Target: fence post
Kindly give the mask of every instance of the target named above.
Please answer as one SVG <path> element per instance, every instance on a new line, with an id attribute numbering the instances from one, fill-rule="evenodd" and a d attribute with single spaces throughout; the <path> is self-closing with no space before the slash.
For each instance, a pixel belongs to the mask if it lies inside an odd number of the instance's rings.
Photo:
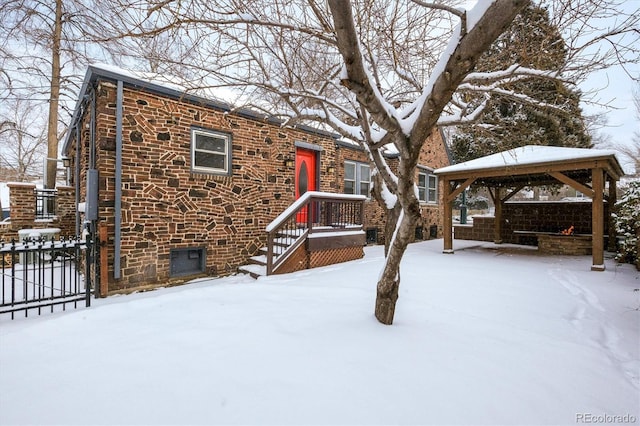
<path id="1" fill-rule="evenodd" d="M 15 239 L 12 239 L 11 244 L 11 307 L 13 308 L 15 301 L 15 296 L 16 272 L 15 268 L 16 260 L 16 243 Z M 11 313 L 11 318 L 14 319 L 14 312 Z"/>
<path id="2" fill-rule="evenodd" d="M 86 237 L 85 244 L 86 245 L 85 252 L 85 297 L 86 307 L 90 307 L 91 303 L 91 288 L 92 284 L 91 279 L 91 266 L 93 254 L 92 253 L 92 234 L 93 233 L 89 232 Z"/>

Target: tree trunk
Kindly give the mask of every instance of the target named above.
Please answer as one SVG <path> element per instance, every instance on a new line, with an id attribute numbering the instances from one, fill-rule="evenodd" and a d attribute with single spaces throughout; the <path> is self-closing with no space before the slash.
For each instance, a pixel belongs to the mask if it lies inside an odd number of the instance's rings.
<path id="1" fill-rule="evenodd" d="M 396 234 L 391 243 L 382 274 L 377 284 L 377 294 L 375 310 L 375 317 L 383 324 L 390 325 L 393 323 L 400 282 L 400 264 L 404 253 L 410 241 L 415 228 L 416 216 L 402 210 L 400 216 Z"/>
<path id="2" fill-rule="evenodd" d="M 384 249 L 385 259 L 389 254 L 390 247 L 393 237 L 394 233 L 398 225 L 398 221 L 399 221 L 402 210 L 400 205 L 398 202 L 393 209 L 386 209 L 385 219 L 384 240 Z"/>
<path id="3" fill-rule="evenodd" d="M 401 177 L 398 182 L 397 200 L 394 209 L 387 209 L 387 213 L 391 213 L 387 218 L 386 234 L 385 249 L 385 265 L 377 285 L 377 294 L 375 310 L 375 316 L 382 324 L 391 325 L 394 317 L 400 282 L 400 264 L 405 251 L 414 234 L 416 222 L 420 216 L 420 205 L 415 195 L 413 179 L 404 177 L 414 175 L 417 158 L 417 154 L 410 158 L 401 160 L 398 169 Z M 391 229 L 391 224 L 395 222 L 395 226 Z M 399 213 L 394 215 L 394 211 Z"/>
<path id="4" fill-rule="evenodd" d="M 382 189 L 384 182 L 380 174 L 376 173 L 372 176 L 374 185 L 372 186 L 371 194 L 378 204 L 385 212 L 385 219 L 384 240 L 385 250 L 384 248 L 385 258 L 388 254 L 391 241 L 396 228 L 401 211 L 400 203 L 396 202 L 395 206 L 391 209 L 389 209 L 385 200 L 382 194 Z"/>
<path id="5" fill-rule="evenodd" d="M 49 107 L 47 139 L 47 159 L 45 160 L 46 188 L 55 188 L 56 180 L 57 162 L 48 159 L 58 159 L 58 115 L 59 99 L 61 79 L 60 53 L 62 26 L 62 0 L 56 0 L 56 12 L 53 37 L 52 38 L 52 60 Z"/>

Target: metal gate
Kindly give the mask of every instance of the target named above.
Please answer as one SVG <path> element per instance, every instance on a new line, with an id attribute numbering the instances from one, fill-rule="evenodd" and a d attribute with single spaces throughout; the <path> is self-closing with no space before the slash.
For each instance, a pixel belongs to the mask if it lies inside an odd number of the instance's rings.
<path id="1" fill-rule="evenodd" d="M 89 308 L 91 301 L 91 278 L 94 273 L 92 266 L 94 257 L 91 238 L 83 239 L 40 239 L 27 238 L 21 242 L 0 243 L 1 294 L 0 307 L 0 319 L 5 315 L 9 315 L 13 320 L 17 314 L 27 316 L 31 313 L 51 312 L 84 306 Z"/>

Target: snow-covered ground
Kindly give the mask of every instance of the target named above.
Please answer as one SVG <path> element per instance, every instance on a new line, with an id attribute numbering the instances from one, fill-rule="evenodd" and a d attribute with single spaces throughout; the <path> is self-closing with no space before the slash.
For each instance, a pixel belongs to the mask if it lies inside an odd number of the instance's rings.
<path id="1" fill-rule="evenodd" d="M 455 241 L 456 255 L 441 255 L 442 240 L 411 244 L 403 261 L 401 289 L 394 326 L 381 326 L 373 316 L 376 280 L 382 260 L 382 247 L 369 247 L 363 260 L 254 281 L 244 276 L 199 281 L 185 286 L 99 300 L 91 308 L 13 321 L 0 318 L 0 424 L 484 424 L 580 424 L 595 420 L 640 421 L 640 276 L 630 265 L 617 265 L 608 259 L 606 272 L 590 272 L 591 257 L 545 257 L 527 249 L 497 250 L 493 244 Z"/>

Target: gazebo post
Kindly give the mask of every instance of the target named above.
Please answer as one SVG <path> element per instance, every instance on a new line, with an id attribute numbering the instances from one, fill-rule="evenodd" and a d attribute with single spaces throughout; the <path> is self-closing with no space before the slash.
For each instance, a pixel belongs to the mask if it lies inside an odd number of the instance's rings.
<path id="1" fill-rule="evenodd" d="M 608 250 L 614 252 L 617 250 L 616 243 L 617 243 L 616 238 L 615 220 L 613 218 L 613 212 L 615 205 L 617 201 L 617 183 L 615 178 L 609 177 L 609 187 L 607 204 L 608 208 L 607 218 L 608 222 Z"/>
<path id="2" fill-rule="evenodd" d="M 605 271 L 603 248 L 604 214 L 603 192 L 604 188 L 604 174 L 602 168 L 592 168 L 592 184 L 594 195 L 592 202 L 592 262 L 591 271 Z"/>
<path id="3" fill-rule="evenodd" d="M 500 187 L 495 187 L 493 191 L 489 190 L 491 195 L 494 203 L 495 212 L 494 213 L 494 243 L 498 244 L 502 244 L 501 232 L 502 234 L 502 206 L 503 208 L 502 192 Z"/>
<path id="4" fill-rule="evenodd" d="M 453 202 L 450 198 L 452 190 L 451 185 L 449 180 L 443 178 L 444 200 L 444 222 L 443 226 L 444 238 L 444 244 L 443 253 L 450 254 L 454 253 L 453 248 L 452 242 L 453 238 L 453 231 L 452 216 Z"/>

